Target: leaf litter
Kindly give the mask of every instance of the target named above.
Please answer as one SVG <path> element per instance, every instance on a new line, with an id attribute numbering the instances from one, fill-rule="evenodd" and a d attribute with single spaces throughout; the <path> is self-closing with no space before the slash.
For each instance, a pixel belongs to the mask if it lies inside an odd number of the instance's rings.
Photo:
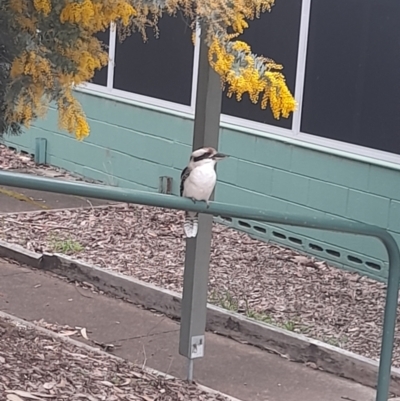
<path id="1" fill-rule="evenodd" d="M 0 356 L 4 359 L 0 371 L 0 398 L 9 401 L 47 400 L 52 401 L 178 401 L 198 400 L 203 401 L 228 401 L 222 394 L 207 392 L 197 386 L 177 379 L 167 378 L 145 370 L 129 362 L 120 360 L 98 352 L 79 347 L 63 340 L 54 338 L 29 327 L 0 318 Z"/>
<path id="2" fill-rule="evenodd" d="M 253 239 L 249 235 L 214 223 L 211 253 L 209 284 L 209 301 L 218 305 L 258 319 L 376 360 L 379 358 L 385 298 L 385 284 L 360 275 L 339 269 L 290 249 Z M 169 210 L 135 205 L 118 204 L 104 207 L 58 211 L 45 211 L 0 215 L 0 239 L 23 246 L 34 251 L 54 252 L 54 237 L 59 241 L 74 241 L 83 247 L 78 251 L 67 251 L 72 257 L 108 270 L 112 270 L 173 291 L 182 292 L 184 258 L 183 213 Z M 400 329 L 396 327 L 394 350 L 394 366 L 400 366 Z M 10 160 L 14 163 L 15 153 L 0 146 L 0 156 L 7 154 L 6 158 L 0 158 L 0 168 L 3 160 Z"/>

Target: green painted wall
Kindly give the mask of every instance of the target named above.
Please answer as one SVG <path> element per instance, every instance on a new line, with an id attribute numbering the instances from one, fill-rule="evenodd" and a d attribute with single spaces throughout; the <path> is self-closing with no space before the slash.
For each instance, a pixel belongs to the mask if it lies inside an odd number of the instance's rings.
<path id="1" fill-rule="evenodd" d="M 315 217 L 331 216 L 370 223 L 389 229 L 400 245 L 400 172 L 368 163 L 353 160 L 238 131 L 221 128 L 220 150 L 232 156 L 220 164 L 218 169 L 219 181 L 216 191 L 216 200 Z M 28 132 L 19 137 L 7 137 L 7 145 L 33 154 L 35 147 L 35 137 L 47 138 L 47 162 L 51 164 L 109 184 L 143 190 L 157 191 L 160 176 L 173 176 L 173 193 L 178 194 L 180 172 L 187 162 L 190 152 L 193 121 L 188 119 L 79 92 L 78 97 L 82 103 L 91 126 L 92 134 L 83 143 L 57 130 L 57 117 L 55 111 L 50 111 L 46 120 L 37 122 Z M 386 278 L 387 260 L 384 248 L 377 240 L 356 236 L 302 229 L 262 225 L 251 221 L 224 221 L 263 239 L 269 239 L 313 254 L 345 268 L 355 269 L 378 278 Z"/>

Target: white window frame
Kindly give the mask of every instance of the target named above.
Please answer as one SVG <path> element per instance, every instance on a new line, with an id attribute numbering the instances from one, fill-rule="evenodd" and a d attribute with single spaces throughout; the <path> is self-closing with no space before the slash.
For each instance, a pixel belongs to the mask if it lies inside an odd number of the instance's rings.
<path id="1" fill-rule="evenodd" d="M 400 155 L 363 146 L 301 132 L 301 115 L 303 103 L 309 24 L 312 0 L 302 0 L 301 18 L 300 22 L 298 52 L 294 95 L 298 104 L 298 108 L 293 114 L 292 128 L 288 129 L 228 115 L 221 113 L 221 127 L 227 127 L 260 136 L 293 143 L 300 146 L 314 148 L 318 150 L 348 158 L 361 160 L 400 169 Z M 120 90 L 113 88 L 115 60 L 116 36 L 116 31 L 114 23 L 110 29 L 109 52 L 109 62 L 106 86 L 87 83 L 77 88 L 78 90 L 123 100 L 149 108 L 159 108 L 171 113 L 182 115 L 188 118 L 194 119 L 197 87 L 199 55 L 200 27 L 197 25 L 193 65 L 191 102 L 190 106 L 180 104 L 151 97 Z"/>
<path id="2" fill-rule="evenodd" d="M 226 115 L 221 115 L 221 122 L 231 126 L 236 126 L 241 127 L 244 131 L 251 130 L 253 134 L 285 141 L 291 139 L 293 143 L 301 146 L 314 145 L 321 150 L 349 158 L 367 161 L 376 164 L 394 163 L 390 167 L 400 168 L 400 155 L 363 146 L 309 134 L 301 131 L 301 114 L 302 110 L 306 67 L 306 60 L 308 41 L 309 24 L 311 8 L 311 0 L 303 0 L 302 5 L 299 35 L 298 55 L 296 73 L 296 81 L 294 95 L 299 107 L 293 114 L 292 129 L 283 128 L 248 120 Z"/>

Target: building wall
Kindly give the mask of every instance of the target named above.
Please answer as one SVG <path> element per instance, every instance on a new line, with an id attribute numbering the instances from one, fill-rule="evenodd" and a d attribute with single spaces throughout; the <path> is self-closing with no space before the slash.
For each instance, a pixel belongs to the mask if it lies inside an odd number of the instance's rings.
<path id="1" fill-rule="evenodd" d="M 241 204 L 270 210 L 298 214 L 314 218 L 325 216 L 365 222 L 389 229 L 400 246 L 400 171 L 370 163 L 342 157 L 280 140 L 248 133 L 231 128 L 221 127 L 220 150 L 232 156 L 219 165 L 216 201 Z M 108 184 L 142 190 L 157 191 L 160 175 L 173 177 L 173 194 L 178 195 L 180 172 L 188 160 L 191 147 L 193 120 L 183 115 L 171 114 L 84 93 L 78 93 L 77 98 L 81 101 L 91 127 L 91 135 L 83 142 L 76 141 L 73 137 L 57 130 L 57 113 L 51 109 L 46 120 L 38 121 L 21 137 L 6 137 L 8 146 L 34 154 L 36 138 L 47 138 L 47 163 L 51 164 Z M 284 244 L 316 256 L 348 269 L 354 269 L 380 279 L 387 276 L 387 259 L 385 249 L 377 240 L 366 237 L 304 229 L 265 225 L 246 221 L 235 220 L 225 222 L 262 239 Z"/>

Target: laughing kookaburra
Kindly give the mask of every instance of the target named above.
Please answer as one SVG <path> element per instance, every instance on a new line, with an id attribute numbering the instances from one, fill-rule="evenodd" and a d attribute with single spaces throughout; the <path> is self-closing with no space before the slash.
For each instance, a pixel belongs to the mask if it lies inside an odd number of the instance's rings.
<path id="1" fill-rule="evenodd" d="M 205 147 L 194 151 L 191 155 L 188 166 L 182 171 L 181 176 L 180 195 L 184 197 L 192 199 L 194 202 L 199 201 L 204 201 L 209 205 L 209 199 L 215 187 L 217 177 L 216 175 L 215 166 L 217 162 L 228 156 L 218 152 L 213 148 L 209 147 Z M 198 229 L 198 214 L 195 212 L 185 212 L 184 230 L 187 238 L 196 237 Z"/>

